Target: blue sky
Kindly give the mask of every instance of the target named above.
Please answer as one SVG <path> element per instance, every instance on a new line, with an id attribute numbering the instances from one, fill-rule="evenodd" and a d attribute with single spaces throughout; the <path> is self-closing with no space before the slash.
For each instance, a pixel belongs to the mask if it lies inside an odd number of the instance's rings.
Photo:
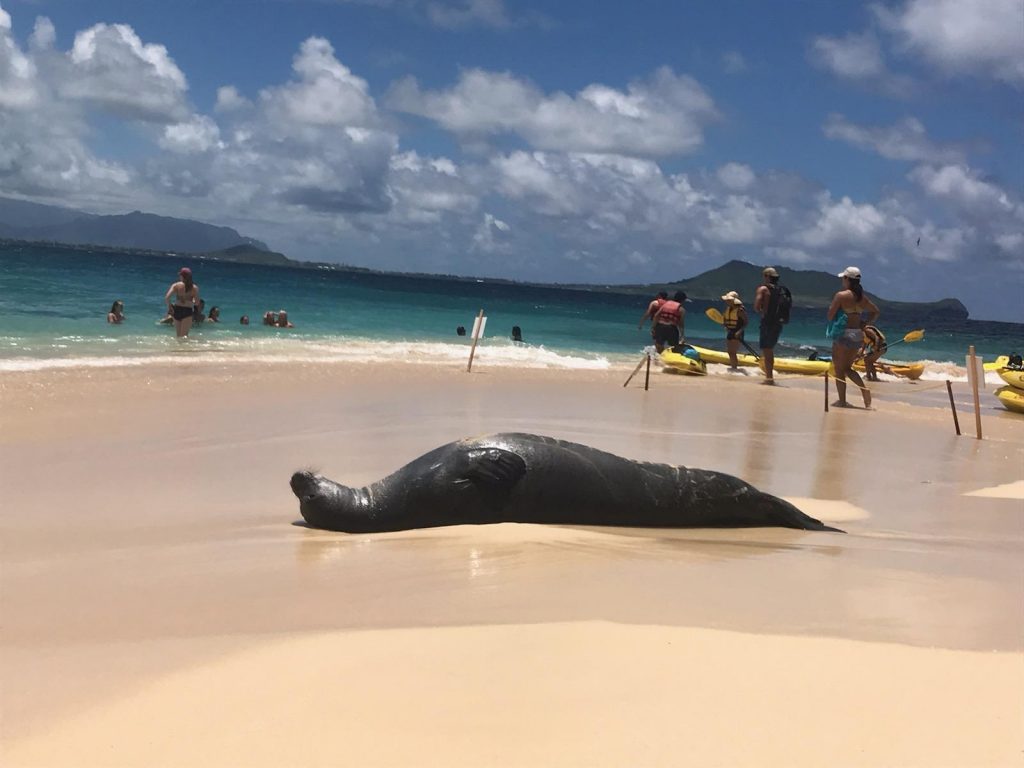
<path id="1" fill-rule="evenodd" d="M 1021 320 L 1024 295 L 1024 99 L 1024 0 L 890 0 L 886 2 L 533 2 L 513 0 L 89 0 L 0 0 L 0 194 L 109 214 L 137 209 L 232 226 L 290 256 L 381 268 L 565 282 L 622 283 L 680 279 L 734 258 L 798 269 L 861 266 L 867 287 L 888 298 L 921 300 L 957 295 L 978 318 Z"/>

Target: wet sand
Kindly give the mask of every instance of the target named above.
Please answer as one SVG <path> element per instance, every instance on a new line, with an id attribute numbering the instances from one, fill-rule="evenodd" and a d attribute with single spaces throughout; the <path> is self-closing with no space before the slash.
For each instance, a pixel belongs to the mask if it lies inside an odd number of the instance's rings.
<path id="1" fill-rule="evenodd" d="M 768 389 L 745 381 L 652 375 L 652 391 L 620 386 L 629 372 L 477 371 L 403 365 L 195 366 L 187 370 L 153 368 L 13 374 L 0 377 L 2 574 L 0 647 L 3 765 L 678 765 L 682 760 L 721 765 L 1020 765 L 1024 741 L 1024 444 L 1017 416 L 985 412 L 985 441 L 955 437 L 947 410 L 888 401 L 882 385 L 876 412 L 822 410 L 822 392 L 806 381 Z M 850 532 L 845 535 L 770 529 L 672 531 L 502 525 L 352 536 L 303 528 L 287 482 L 292 470 L 309 466 L 352 486 L 372 482 L 431 448 L 455 438 L 498 431 L 531 431 L 593 445 L 620 455 L 731 472 Z"/>

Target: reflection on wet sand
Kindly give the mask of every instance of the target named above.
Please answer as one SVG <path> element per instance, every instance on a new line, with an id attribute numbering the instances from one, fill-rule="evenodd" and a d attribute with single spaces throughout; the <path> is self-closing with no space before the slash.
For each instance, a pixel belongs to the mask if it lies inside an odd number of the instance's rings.
<path id="1" fill-rule="evenodd" d="M 317 571 L 319 584 L 362 584 L 369 572 L 378 586 L 364 595 L 345 594 L 349 605 L 343 626 L 374 626 L 375 608 L 363 614 L 359 606 L 388 594 L 390 626 L 507 623 L 517 618 L 536 623 L 569 616 L 576 620 L 602 618 L 625 623 L 720 627 L 748 631 L 771 627 L 773 631 L 862 639 L 870 637 L 911 644 L 930 644 L 940 635 L 958 647 L 1012 647 L 1013 615 L 998 616 L 991 611 L 992 600 L 1013 601 L 1014 588 L 994 593 L 976 576 L 983 563 L 966 564 L 966 571 L 957 575 L 921 572 L 921 558 L 933 558 L 946 546 L 941 542 L 917 541 L 912 555 L 905 542 L 894 541 L 892 548 L 870 545 L 862 538 L 769 529 L 676 530 L 602 529 L 506 524 L 356 536 L 304 530 L 295 548 L 298 562 Z M 952 620 L 941 606 L 950 593 L 974 606 L 970 630 L 960 631 L 962 614 Z M 885 594 L 885 599 L 865 600 L 866 594 Z M 1007 638 L 993 646 L 993 632 Z"/>
<path id="2" fill-rule="evenodd" d="M 744 451 L 744 459 L 739 476 L 756 486 L 767 484 L 770 478 L 770 471 L 775 462 L 770 454 L 772 449 L 767 436 L 774 435 L 776 428 L 776 419 L 773 408 L 766 404 L 765 407 L 754 407 L 750 409 Z"/>
<path id="3" fill-rule="evenodd" d="M 846 498 L 846 476 L 856 462 L 855 456 L 844 448 L 856 428 L 849 419 L 843 417 L 847 414 L 838 414 L 834 417 L 825 418 L 817 437 L 817 447 L 813 472 L 812 497 L 819 499 L 841 500 Z"/>

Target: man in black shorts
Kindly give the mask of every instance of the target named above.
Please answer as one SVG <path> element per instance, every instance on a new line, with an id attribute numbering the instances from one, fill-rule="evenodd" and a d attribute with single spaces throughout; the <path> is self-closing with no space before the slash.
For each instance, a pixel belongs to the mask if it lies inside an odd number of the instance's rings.
<path id="1" fill-rule="evenodd" d="M 774 366 L 774 348 L 778 342 L 782 329 L 782 325 L 776 313 L 779 272 L 774 267 L 767 267 L 762 271 L 763 283 L 757 289 L 755 297 L 754 310 L 761 315 L 759 344 L 764 362 L 765 384 L 774 384 L 773 370 Z"/>

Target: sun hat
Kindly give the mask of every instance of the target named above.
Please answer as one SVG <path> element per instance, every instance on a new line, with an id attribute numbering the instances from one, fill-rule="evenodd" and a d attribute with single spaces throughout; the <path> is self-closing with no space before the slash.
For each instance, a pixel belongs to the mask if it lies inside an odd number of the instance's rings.
<path id="1" fill-rule="evenodd" d="M 726 294 L 721 296 L 721 300 L 727 302 L 731 303 L 738 306 L 742 306 L 743 303 L 737 291 L 731 291 Z"/>
<path id="2" fill-rule="evenodd" d="M 858 268 L 853 266 L 849 266 L 841 272 L 836 275 L 839 277 L 843 277 L 860 280 L 861 278 L 861 272 Z"/>
<path id="3" fill-rule="evenodd" d="M 764 276 L 775 277 L 779 277 L 779 272 L 773 267 L 769 266 L 764 268 L 763 273 Z"/>

